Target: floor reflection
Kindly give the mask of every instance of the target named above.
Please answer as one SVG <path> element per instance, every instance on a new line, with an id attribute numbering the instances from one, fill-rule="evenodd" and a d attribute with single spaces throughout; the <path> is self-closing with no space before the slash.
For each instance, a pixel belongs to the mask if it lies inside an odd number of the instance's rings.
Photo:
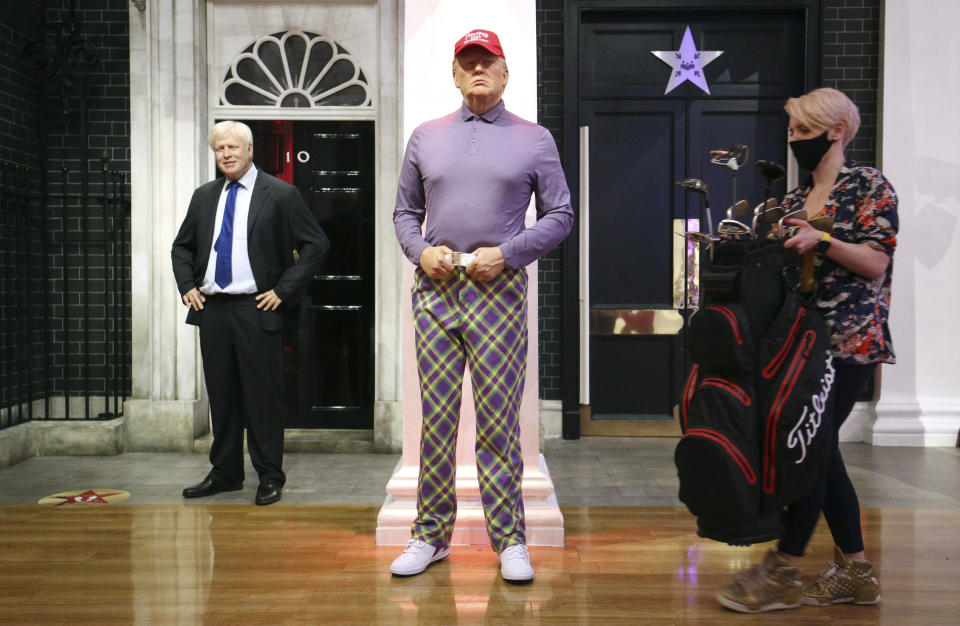
<path id="1" fill-rule="evenodd" d="M 377 507 L 192 505 L 93 505 L 78 507 L 0 506 L 0 621 L 19 624 L 105 622 L 175 624 L 210 623 L 536 624 L 575 623 L 741 623 L 744 616 L 724 610 L 712 599 L 715 589 L 737 571 L 757 562 L 771 543 L 740 548 L 696 538 L 694 519 L 680 507 L 565 507 L 567 545 L 562 548 L 530 548 L 537 575 L 532 585 L 514 586 L 500 580 L 497 556 L 487 546 L 455 546 L 451 556 L 414 578 L 393 578 L 387 569 L 402 547 L 374 547 Z M 952 592 L 960 583 L 960 546 L 956 541 L 960 509 L 864 509 L 867 549 L 884 585 L 883 604 L 875 607 L 805 607 L 775 616 L 785 623 L 954 623 L 960 603 Z M 819 526 L 800 572 L 812 580 L 832 551 L 827 528 Z"/>
<path id="2" fill-rule="evenodd" d="M 434 565 L 424 574 L 407 578 L 392 577 L 387 585 L 381 587 L 385 596 L 398 612 L 394 614 L 378 614 L 380 618 L 387 620 L 394 616 L 403 623 L 430 624 L 485 623 L 495 624 L 520 623 L 539 614 L 542 607 L 554 596 L 551 586 L 538 578 L 536 584 L 516 585 L 504 582 L 499 575 L 499 565 L 493 551 L 464 546 L 454 546 L 455 557 Z"/>

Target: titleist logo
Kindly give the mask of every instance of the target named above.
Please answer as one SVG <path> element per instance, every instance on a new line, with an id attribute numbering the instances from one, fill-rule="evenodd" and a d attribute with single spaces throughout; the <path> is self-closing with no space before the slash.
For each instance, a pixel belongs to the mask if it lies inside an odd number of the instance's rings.
<path id="1" fill-rule="evenodd" d="M 789 433 L 787 440 L 787 448 L 792 449 L 799 447 L 800 455 L 794 464 L 801 464 L 805 459 L 807 448 L 817 434 L 822 423 L 822 417 L 825 410 L 835 376 L 835 370 L 832 365 L 832 355 L 828 353 L 826 358 L 825 375 L 820 379 L 821 389 L 818 393 L 811 396 L 811 406 L 804 406 L 801 417 Z"/>

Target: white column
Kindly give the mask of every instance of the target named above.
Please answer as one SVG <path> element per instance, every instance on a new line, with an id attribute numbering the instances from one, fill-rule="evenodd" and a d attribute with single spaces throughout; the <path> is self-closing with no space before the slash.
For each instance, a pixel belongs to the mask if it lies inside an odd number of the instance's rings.
<path id="1" fill-rule="evenodd" d="M 377 451 L 394 452 L 402 448 L 402 369 L 401 365 L 402 313 L 409 308 L 409 296 L 402 291 L 403 277 L 406 262 L 397 244 L 392 219 L 392 211 L 396 195 L 396 186 L 403 149 L 402 140 L 400 73 L 402 65 L 400 30 L 401 15 L 397 0 L 381 0 L 378 6 L 379 20 L 379 122 L 377 126 L 377 162 L 376 261 L 376 398 L 374 408 L 374 440 Z"/>
<path id="2" fill-rule="evenodd" d="M 170 248 L 193 191 L 200 182 L 210 153 L 206 148 L 206 3 L 202 0 L 178 0 L 174 2 L 147 2 L 144 12 L 130 5 L 132 330 L 133 395 L 124 405 L 126 428 L 125 450 L 191 450 L 194 439 L 207 428 L 207 408 L 199 367 L 196 329 L 184 324 L 185 313 L 171 271 Z"/>
<path id="3" fill-rule="evenodd" d="M 406 3 L 404 18 L 404 45 L 400 52 L 403 63 L 403 135 L 406 139 L 419 123 L 450 113 L 459 107 L 462 99 L 452 80 L 451 69 L 454 41 L 474 28 L 492 29 L 500 38 L 510 66 L 510 81 L 504 97 L 509 110 L 527 119 L 536 120 L 536 36 L 535 3 L 525 0 L 488 0 L 480 19 L 457 0 L 436 0 L 430 3 Z M 526 517 L 527 540 L 530 545 L 563 545 L 563 522 L 545 460 L 539 450 L 537 265 L 528 265 L 529 341 L 526 381 L 520 414 L 522 455 L 524 461 L 523 494 Z M 420 432 L 422 420 L 409 297 L 413 267 L 405 261 L 401 311 L 402 319 L 403 455 L 387 487 L 388 496 L 378 518 L 377 545 L 403 544 L 410 536 L 410 525 L 416 515 L 416 502 Z M 457 479 L 458 514 L 452 541 L 457 544 L 489 544 L 482 511 L 474 450 L 476 426 L 469 376 L 465 382 L 457 451 Z"/>
<path id="4" fill-rule="evenodd" d="M 883 24 L 881 125 L 882 131 L 882 170 L 896 189 L 899 200 L 900 233 L 895 259 L 890 327 L 899 363 L 883 367 L 881 393 L 876 409 L 876 420 L 867 426 L 866 439 L 876 445 L 907 445 L 954 446 L 960 426 L 960 368 L 957 361 L 956 321 L 960 300 L 957 277 L 960 266 L 960 203 L 955 185 L 960 167 L 960 126 L 956 122 L 956 103 L 960 98 L 960 67 L 947 60 L 960 57 L 960 41 L 954 32 L 956 1 L 950 0 L 886 0 Z"/>

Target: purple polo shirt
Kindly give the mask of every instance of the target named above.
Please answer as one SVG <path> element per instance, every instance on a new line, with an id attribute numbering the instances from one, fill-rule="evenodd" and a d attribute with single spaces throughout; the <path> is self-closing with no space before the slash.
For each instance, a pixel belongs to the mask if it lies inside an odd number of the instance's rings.
<path id="1" fill-rule="evenodd" d="M 520 268 L 541 257 L 561 242 L 569 232 L 573 221 L 569 192 L 553 138 L 546 129 L 508 112 L 502 102 L 481 116 L 476 116 L 464 105 L 454 113 L 422 124 L 415 129 L 408 142 L 400 173 L 394 220 L 397 236 L 406 257 L 417 266 L 426 247 L 444 245 L 457 252 L 472 252 L 481 247 L 500 247 L 507 268 Z M 524 220 L 531 193 L 535 193 L 537 222 L 527 229 Z M 420 231 L 426 217 L 426 231 Z"/>

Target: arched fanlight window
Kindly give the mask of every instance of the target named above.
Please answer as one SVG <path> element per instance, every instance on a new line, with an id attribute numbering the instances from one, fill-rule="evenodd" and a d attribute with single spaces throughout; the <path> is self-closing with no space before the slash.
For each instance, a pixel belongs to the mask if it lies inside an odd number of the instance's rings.
<path id="1" fill-rule="evenodd" d="M 342 47 L 330 38 L 310 32 L 293 30 L 260 37 L 234 59 L 221 85 L 220 104 L 240 106 L 315 107 L 333 106 L 372 107 L 366 77 L 353 57 Z"/>

